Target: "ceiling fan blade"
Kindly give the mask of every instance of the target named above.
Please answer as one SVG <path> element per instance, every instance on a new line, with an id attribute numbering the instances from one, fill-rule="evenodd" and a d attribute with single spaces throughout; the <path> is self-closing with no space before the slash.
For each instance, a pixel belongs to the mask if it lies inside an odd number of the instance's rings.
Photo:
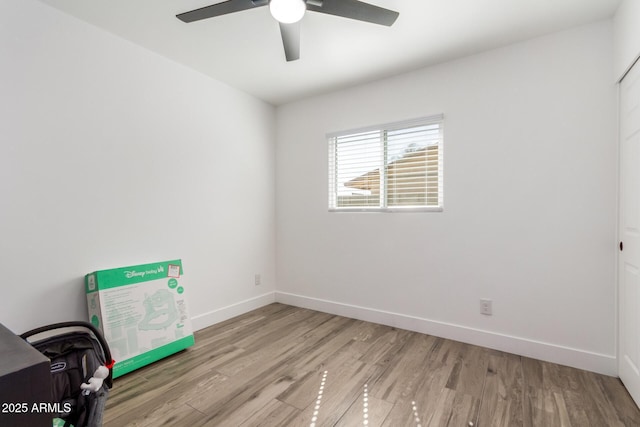
<path id="1" fill-rule="evenodd" d="M 187 23 L 241 11 L 253 8 L 267 5 L 270 1 L 266 0 L 228 0 L 223 2 L 204 7 L 187 12 L 176 15 L 177 18 Z"/>
<path id="2" fill-rule="evenodd" d="M 295 23 L 289 24 L 279 23 L 282 38 L 286 59 L 288 62 L 298 60 L 300 56 L 300 21 Z"/>
<path id="3" fill-rule="evenodd" d="M 398 12 L 373 5 L 357 0 L 323 0 L 320 5 L 316 5 L 315 2 L 307 2 L 307 10 L 368 22 L 387 26 L 391 26 L 396 20 L 399 15 Z"/>

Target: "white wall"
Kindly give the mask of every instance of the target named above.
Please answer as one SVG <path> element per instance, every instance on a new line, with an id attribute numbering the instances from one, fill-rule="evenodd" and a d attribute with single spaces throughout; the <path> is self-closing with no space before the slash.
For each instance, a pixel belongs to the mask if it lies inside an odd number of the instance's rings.
<path id="1" fill-rule="evenodd" d="M 616 92 L 612 79 L 612 28 L 608 21 L 544 37 L 366 85 L 279 107 L 277 113 L 277 300 L 449 337 L 615 375 L 616 121 Z M 328 213 L 327 208 L 327 152 L 325 133 L 440 113 L 445 113 L 444 178 L 444 213 Z M 479 315 L 479 298 L 493 298 L 493 317 Z"/>
<path id="2" fill-rule="evenodd" d="M 266 293 L 272 300 L 275 283 L 274 133 L 275 109 L 263 102 L 32 0 L 0 1 L 0 200 L 0 321 L 15 332 L 56 321 L 87 318 L 82 276 L 95 270 L 182 257 L 192 313 L 199 328 L 235 311 L 248 309 Z M 262 286 L 254 286 L 254 273 L 262 273 Z"/>
<path id="3" fill-rule="evenodd" d="M 640 56 L 640 1 L 636 0 L 623 0 L 615 14 L 613 21 L 614 25 L 614 75 L 616 80 L 620 80 L 628 70 Z"/>
<path id="4" fill-rule="evenodd" d="M 262 102 L 32 0 L 0 2 L 0 267 L 2 271 L 0 322 L 17 332 L 43 324 L 87 316 L 81 277 L 92 270 L 181 257 L 189 280 L 191 309 L 197 328 L 269 301 L 277 280 L 279 300 L 424 331 L 571 365 L 615 374 L 615 216 L 616 196 L 615 89 L 612 83 L 611 24 L 601 23 L 515 45 L 394 78 L 280 107 L 277 112 Z M 399 214 L 328 214 L 326 132 L 444 112 L 445 116 L 445 210 L 441 213 Z M 478 299 L 485 296 L 494 300 L 494 316 L 480 316 Z M 252 285 L 255 272 L 262 273 L 262 286 Z"/>

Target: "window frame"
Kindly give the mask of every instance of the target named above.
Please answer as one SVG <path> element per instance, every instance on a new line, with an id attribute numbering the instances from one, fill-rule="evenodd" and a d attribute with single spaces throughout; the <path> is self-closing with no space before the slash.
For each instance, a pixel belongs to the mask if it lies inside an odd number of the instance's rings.
<path id="1" fill-rule="evenodd" d="M 328 212 L 381 212 L 385 213 L 406 212 L 442 212 L 444 208 L 443 200 L 444 178 L 443 156 L 444 136 L 444 113 L 407 120 L 341 131 L 325 134 L 328 147 Z M 388 181 L 385 176 L 387 167 L 390 163 L 387 158 L 388 142 L 386 136 L 388 132 L 420 126 L 426 126 L 435 124 L 439 125 L 438 152 L 438 164 L 437 168 L 438 174 L 438 206 L 387 206 L 388 200 Z M 336 166 L 338 153 L 336 147 L 338 138 L 362 133 L 377 132 L 381 134 L 380 138 L 382 145 L 380 153 L 383 158 L 382 166 L 379 171 L 380 175 L 380 198 L 378 206 L 358 206 L 338 207 L 338 193 L 337 189 L 338 181 L 337 177 L 338 171 Z"/>

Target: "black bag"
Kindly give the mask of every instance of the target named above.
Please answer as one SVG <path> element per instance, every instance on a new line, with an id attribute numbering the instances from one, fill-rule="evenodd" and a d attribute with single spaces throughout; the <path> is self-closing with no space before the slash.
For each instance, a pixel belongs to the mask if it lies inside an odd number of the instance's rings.
<path id="1" fill-rule="evenodd" d="M 64 322 L 38 328 L 25 333 L 20 336 L 44 355 L 50 359 L 51 363 L 52 389 L 52 417 L 64 420 L 64 426 L 85 427 L 101 427 L 103 414 L 109 391 L 112 385 L 112 371 L 113 363 L 108 345 L 100 333 L 92 324 L 85 322 Z M 97 368 L 102 365 L 109 367 L 109 374 L 98 391 L 89 393 L 81 389 L 80 385 L 87 382 L 93 375 Z M 28 338 L 40 334 L 48 336 L 39 340 L 29 341 Z M 68 332 L 52 334 L 52 331 L 66 329 Z"/>

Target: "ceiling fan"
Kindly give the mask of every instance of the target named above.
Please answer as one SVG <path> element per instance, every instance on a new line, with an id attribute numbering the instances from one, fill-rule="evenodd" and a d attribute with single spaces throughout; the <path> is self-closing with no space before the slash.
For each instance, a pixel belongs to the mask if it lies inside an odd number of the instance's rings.
<path id="1" fill-rule="evenodd" d="M 398 12 L 376 6 L 357 0 L 229 0 L 176 15 L 176 17 L 184 22 L 188 23 L 254 8 L 269 5 L 271 14 L 279 23 L 285 54 L 287 62 L 299 59 L 300 55 L 300 22 L 306 11 L 310 11 L 333 15 L 381 25 L 390 26 L 394 23 L 399 15 Z"/>

